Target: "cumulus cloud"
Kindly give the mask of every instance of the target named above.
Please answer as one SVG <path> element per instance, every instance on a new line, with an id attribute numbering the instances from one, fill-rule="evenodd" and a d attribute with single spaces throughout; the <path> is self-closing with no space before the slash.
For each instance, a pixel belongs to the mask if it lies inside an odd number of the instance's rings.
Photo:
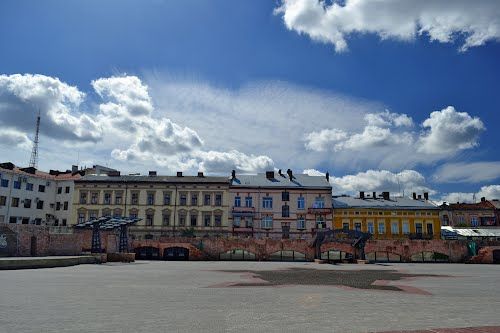
<path id="1" fill-rule="evenodd" d="M 324 151 L 331 150 L 331 145 L 345 140 L 348 138 L 348 134 L 342 130 L 338 129 L 324 129 L 320 131 L 314 131 L 305 136 L 306 143 L 305 144 L 306 149 L 316 151 Z"/>
<path id="2" fill-rule="evenodd" d="M 12 148 L 20 148 L 25 150 L 29 150 L 32 144 L 31 140 L 27 136 L 27 135 L 23 133 L 13 129 L 3 128 L 5 129 L 0 130 L 0 146 L 11 149 Z"/>
<path id="3" fill-rule="evenodd" d="M 473 162 L 469 163 L 465 162 L 455 163 L 447 163 L 439 167 L 434 173 L 433 178 L 436 182 L 447 183 L 476 183 L 494 180 L 500 178 L 500 161 L 492 161 L 490 162 Z"/>
<path id="4" fill-rule="evenodd" d="M 404 41 L 414 40 L 417 36 L 428 36 L 430 40 L 442 43 L 452 43 L 457 41 L 461 43 L 460 50 L 465 51 L 470 48 L 484 45 L 487 41 L 500 41 L 500 3 L 495 0 L 472 1 L 466 0 L 403 1 L 385 0 L 374 1 L 368 0 L 325 1 L 321 0 L 282 0 L 275 13 L 282 16 L 285 26 L 289 29 L 308 36 L 312 39 L 320 42 L 332 44 L 337 52 L 347 51 L 348 47 L 347 39 L 351 36 L 357 34 L 374 34 L 379 36 L 382 40 L 389 39 Z"/>
<path id="5" fill-rule="evenodd" d="M 428 130 L 421 136 L 420 141 L 419 151 L 430 154 L 448 154 L 477 146 L 479 136 L 485 129 L 483 122 L 477 117 L 471 117 L 467 112 L 457 112 L 453 106 L 449 106 L 441 111 L 435 111 L 431 113 L 429 118 L 424 121 L 422 125 Z"/>
<path id="6" fill-rule="evenodd" d="M 352 175 L 347 175 L 340 177 L 330 176 L 330 182 L 333 188 L 333 194 L 348 194 L 353 195 L 361 191 L 388 191 L 397 194 L 402 194 L 403 192 L 407 195 L 412 192 L 428 192 L 435 195 L 436 191 L 428 187 L 424 176 L 415 170 L 404 170 L 398 173 L 394 173 L 386 170 L 368 170 Z M 320 171 L 313 169 L 305 169 L 303 173 L 316 176 L 325 174 Z"/>
<path id="7" fill-rule="evenodd" d="M 42 134 L 54 139 L 81 142 L 97 142 L 102 138 L 102 132 L 100 126 L 91 116 L 78 111 L 80 105 L 85 98 L 85 94 L 74 87 L 62 82 L 57 78 L 42 75 L 22 74 L 15 74 L 11 75 L 0 75 L 0 126 L 9 127 L 24 132 L 33 132 L 35 124 L 37 111 L 40 111 L 42 120 L 40 130 Z"/>
<path id="8" fill-rule="evenodd" d="M 244 173 L 252 173 L 261 172 L 269 170 L 273 170 L 274 165 L 274 161 L 267 156 L 261 155 L 247 155 L 232 149 L 231 151 L 227 152 L 210 151 L 206 152 L 199 152 L 198 155 L 202 161 L 200 164 L 200 170 L 223 174 L 228 173 L 232 170 Z"/>
<path id="9" fill-rule="evenodd" d="M 440 202 L 455 203 L 459 202 L 462 203 L 469 203 L 478 202 L 483 196 L 488 200 L 496 199 L 500 199 L 500 185 L 488 185 L 480 188 L 480 190 L 476 192 L 453 192 L 442 195 Z"/>

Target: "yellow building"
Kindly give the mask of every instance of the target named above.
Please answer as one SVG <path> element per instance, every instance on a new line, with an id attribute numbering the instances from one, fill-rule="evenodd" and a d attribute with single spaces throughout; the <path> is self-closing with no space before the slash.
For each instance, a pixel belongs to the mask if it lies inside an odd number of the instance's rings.
<path id="1" fill-rule="evenodd" d="M 333 221 L 334 229 L 355 230 L 372 233 L 374 239 L 440 239 L 440 229 L 439 208 L 428 200 L 428 194 L 424 192 L 424 197 L 413 195 L 413 199 L 404 197 L 390 197 L 389 192 L 384 192 L 378 197 L 375 192 L 370 196 L 361 191 L 359 197 L 341 196 L 333 197 Z"/>
<path id="2" fill-rule="evenodd" d="M 229 180 L 225 177 L 208 177 L 199 172 L 197 176 L 183 176 L 181 172 L 174 176 L 157 176 L 155 172 L 150 172 L 150 176 L 138 176 L 132 175 L 122 176 L 118 172 L 107 175 L 91 175 L 85 176 L 75 182 L 75 195 L 74 195 L 72 224 L 84 222 L 101 216 L 136 217 L 143 219 L 135 226 L 130 227 L 130 233 L 139 240 L 144 239 L 157 239 L 162 236 L 182 235 L 183 231 L 193 228 L 197 236 L 208 235 L 227 230 L 228 221 Z"/>

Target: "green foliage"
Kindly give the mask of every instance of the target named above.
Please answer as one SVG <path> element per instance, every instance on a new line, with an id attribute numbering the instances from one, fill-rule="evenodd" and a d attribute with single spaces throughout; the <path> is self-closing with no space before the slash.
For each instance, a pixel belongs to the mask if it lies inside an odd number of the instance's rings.
<path id="1" fill-rule="evenodd" d="M 195 229 L 192 227 L 189 228 L 186 228 L 181 230 L 180 233 L 181 237 L 195 238 Z"/>

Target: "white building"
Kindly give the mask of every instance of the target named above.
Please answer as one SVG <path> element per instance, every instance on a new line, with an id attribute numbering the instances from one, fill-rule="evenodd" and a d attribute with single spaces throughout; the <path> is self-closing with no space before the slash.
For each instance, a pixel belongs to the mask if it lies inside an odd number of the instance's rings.
<path id="1" fill-rule="evenodd" d="M 21 168 L 17 167 L 11 163 L 0 163 L 0 223 L 48 225 L 56 225 L 62 226 L 69 225 L 70 221 L 74 189 L 74 180 L 80 178 L 80 172 L 75 168 L 71 171 L 61 172 L 52 170 L 48 173 L 39 171 L 34 168 Z"/>

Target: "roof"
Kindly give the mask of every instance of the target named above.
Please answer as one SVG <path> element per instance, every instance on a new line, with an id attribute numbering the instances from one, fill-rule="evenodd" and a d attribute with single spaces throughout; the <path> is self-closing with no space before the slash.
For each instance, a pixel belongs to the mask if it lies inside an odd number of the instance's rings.
<path id="1" fill-rule="evenodd" d="M 454 228 L 450 226 L 442 226 L 441 228 L 442 232 L 448 233 L 452 233 L 460 236 L 467 237 L 500 237 L 500 228 Z"/>
<path id="2" fill-rule="evenodd" d="M 116 183 L 120 182 L 143 183 L 204 183 L 226 184 L 230 184 L 228 178 L 224 177 L 205 176 L 201 177 L 197 176 L 184 176 L 180 177 L 174 176 L 158 176 L 136 175 L 108 176 L 109 175 L 86 175 L 75 182 L 79 182 L 77 183 L 86 182 L 109 182 Z"/>
<path id="3" fill-rule="evenodd" d="M 62 172 L 58 174 L 52 174 L 45 172 L 39 170 L 34 168 L 21 168 L 14 165 L 10 163 L 3 163 L 0 166 L 0 172 L 13 173 L 13 174 L 39 178 L 50 180 L 75 180 L 81 178 L 80 174 L 73 174 L 70 172 Z M 1 167 L 5 165 L 7 167 Z M 27 172 L 28 169 L 31 172 Z"/>
<path id="4" fill-rule="evenodd" d="M 496 209 L 500 209 L 500 201 L 498 199 L 494 199 L 489 202 L 494 206 L 495 206 Z"/>
<path id="5" fill-rule="evenodd" d="M 455 203 L 446 205 L 442 205 L 442 208 L 446 210 L 476 210 L 493 209 L 496 207 L 491 202 L 486 200 L 487 201 L 482 201 L 475 203 Z"/>
<path id="6" fill-rule="evenodd" d="M 231 186 L 234 187 L 253 187 L 276 188 L 318 188 L 331 190 L 331 186 L 324 176 L 311 176 L 304 174 L 293 175 L 292 182 L 287 175 L 280 175 L 275 172 L 275 177 L 268 179 L 264 173 L 254 175 L 237 175 L 236 178 L 230 180 Z"/>
<path id="7" fill-rule="evenodd" d="M 363 208 L 386 209 L 396 209 L 394 208 L 403 209 L 440 209 L 430 201 L 414 199 L 405 197 L 391 197 L 389 201 L 382 198 L 375 199 L 369 198 L 362 199 L 354 197 L 346 196 L 340 197 L 333 197 L 333 208 Z"/>

